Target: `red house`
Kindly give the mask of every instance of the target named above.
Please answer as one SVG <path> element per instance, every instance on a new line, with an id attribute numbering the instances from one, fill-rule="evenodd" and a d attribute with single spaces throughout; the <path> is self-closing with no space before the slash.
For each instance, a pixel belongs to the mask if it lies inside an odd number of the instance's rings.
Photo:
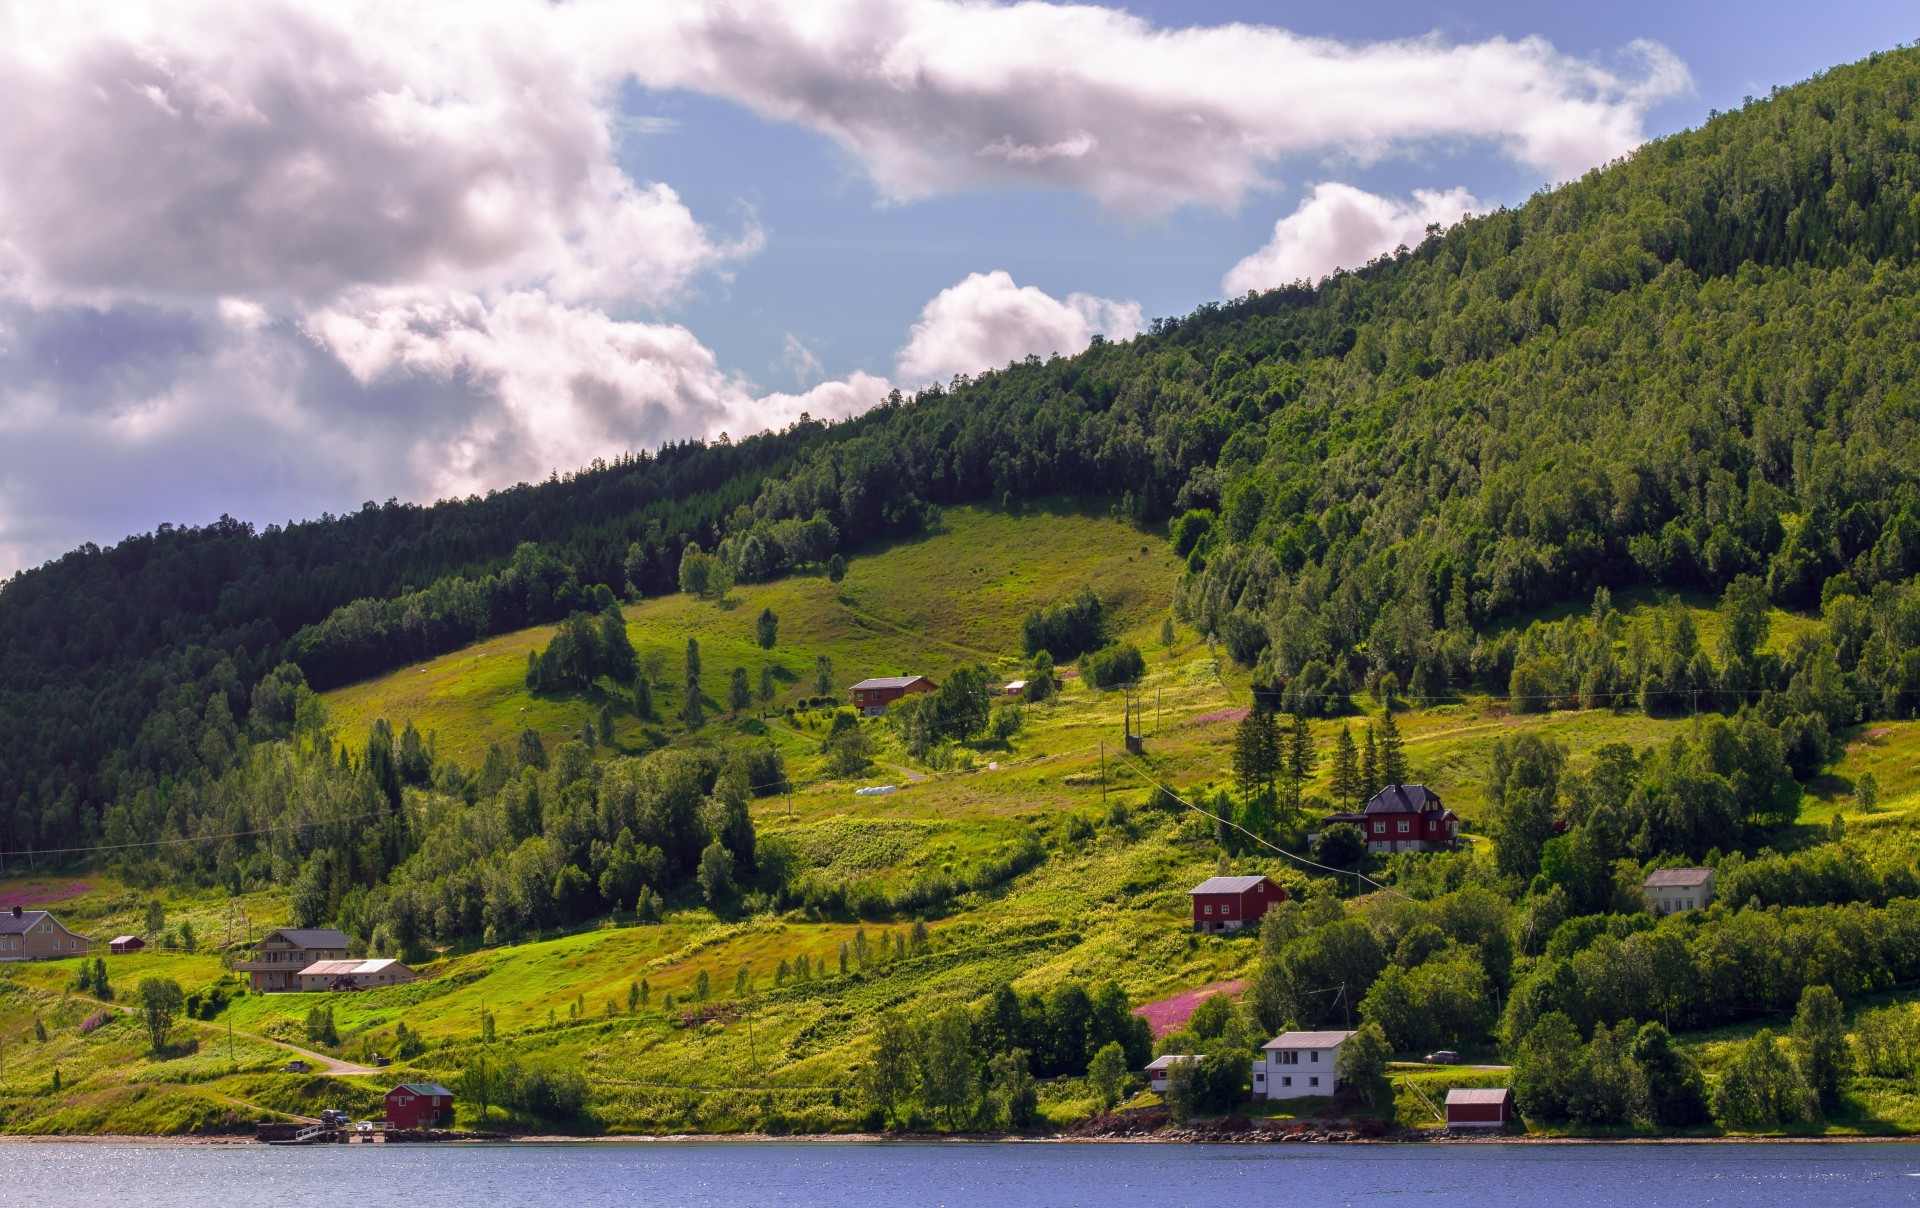
<path id="1" fill-rule="evenodd" d="M 1194 929 L 1199 932 L 1233 931 L 1261 920 L 1269 908 L 1286 900 L 1287 892 L 1264 875 L 1248 876 L 1212 877 L 1188 891 L 1192 905 Z"/>
<path id="2" fill-rule="evenodd" d="M 1326 824 L 1345 822 L 1357 826 L 1364 832 L 1369 853 L 1390 854 L 1405 851 L 1449 851 L 1458 844 L 1458 816 L 1444 806 L 1439 796 L 1422 785 L 1388 785 L 1370 799 L 1363 812 L 1331 814 L 1325 820 Z"/>
<path id="3" fill-rule="evenodd" d="M 1510 1088 L 1453 1088 L 1448 1091 L 1445 1105 L 1448 1128 L 1502 1128 L 1511 1123 L 1514 1113 L 1514 1096 Z"/>
<path id="4" fill-rule="evenodd" d="M 390 1128 L 407 1129 L 451 1128 L 454 1118 L 454 1097 L 451 1091 L 437 1083 L 407 1083 L 395 1087 L 385 1095 L 385 1119 Z"/>
<path id="5" fill-rule="evenodd" d="M 925 676 L 908 676 L 869 678 L 853 685 L 851 690 L 853 703 L 865 716 L 879 716 L 884 714 L 888 704 L 910 694 L 934 692 L 938 686 Z"/>
<path id="6" fill-rule="evenodd" d="M 115 954 L 128 954 L 142 950 L 146 945 L 144 939 L 138 936 L 127 935 L 113 938 L 110 942 L 110 953 Z"/>

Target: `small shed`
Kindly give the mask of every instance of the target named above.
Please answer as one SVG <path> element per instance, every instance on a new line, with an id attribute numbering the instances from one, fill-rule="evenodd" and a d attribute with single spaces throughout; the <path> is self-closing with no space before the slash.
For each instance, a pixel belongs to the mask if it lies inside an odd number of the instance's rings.
<path id="1" fill-rule="evenodd" d="M 1020 697 L 1025 695 L 1029 681 L 1022 679 L 1015 679 L 1005 684 L 1002 689 L 1002 695 L 1009 697 Z"/>
<path id="2" fill-rule="evenodd" d="M 1514 1097 L 1511 1088 L 1457 1088 L 1449 1089 L 1445 1104 L 1448 1128 L 1500 1128 L 1508 1126 L 1514 1118 Z"/>
<path id="3" fill-rule="evenodd" d="M 452 1091 L 437 1083 L 404 1083 L 390 1090 L 385 1097 L 385 1118 L 389 1128 L 412 1129 L 448 1128 L 452 1126 L 454 1118 L 454 1097 Z"/>
<path id="4" fill-rule="evenodd" d="M 1211 877 L 1188 891 L 1191 903 L 1194 930 L 1201 932 L 1234 931 L 1263 919 L 1268 908 L 1287 900 L 1287 891 L 1264 875 Z"/>
<path id="5" fill-rule="evenodd" d="M 110 939 L 110 953 L 118 955 L 132 953 L 142 950 L 147 945 L 141 937 L 133 935 L 124 935 Z"/>

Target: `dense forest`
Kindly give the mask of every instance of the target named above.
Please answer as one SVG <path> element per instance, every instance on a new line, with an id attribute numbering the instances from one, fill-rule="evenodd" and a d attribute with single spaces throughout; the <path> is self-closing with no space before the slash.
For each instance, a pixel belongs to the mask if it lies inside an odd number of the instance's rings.
<path id="1" fill-rule="evenodd" d="M 250 829 L 214 820 L 235 812 L 276 818 L 343 789 L 300 789 L 301 702 L 327 688 L 501 631 L 604 609 L 610 597 L 675 589 L 692 542 L 720 575 L 753 582 L 925 524 L 940 504 L 1103 492 L 1139 521 L 1162 524 L 1187 563 L 1178 608 L 1296 712 L 1327 710 L 1367 686 L 1432 698 L 1473 685 L 1545 707 L 1546 702 L 1732 712 L 1749 703 L 1792 752 L 1863 716 L 1910 716 L 1920 701 L 1920 397 L 1920 159 L 1920 53 L 1900 50 L 1785 89 L 1524 204 L 1474 220 L 1330 281 L 1209 305 L 1124 344 L 1098 342 L 1078 357 L 1028 361 L 885 402 L 859 420 L 629 456 L 564 478 L 430 507 L 393 504 L 258 532 L 230 520 L 84 548 L 9 581 L 0 604 L 0 848 L 14 853 Z M 1514 634 L 1509 619 L 1634 585 L 1712 591 L 1751 613 L 1770 603 L 1824 611 L 1837 641 L 1764 656 L 1750 630 L 1710 652 L 1675 619 L 1616 656 L 1607 611 Z M 339 853 L 316 825 L 291 844 L 236 838 L 224 866 L 289 880 L 313 874 L 311 853 Z M 395 801 L 373 741 L 346 761 L 374 798 Z M 221 801 L 238 768 L 257 785 L 281 777 L 276 803 Z M 419 839 L 389 833 L 381 866 L 398 867 Z"/>

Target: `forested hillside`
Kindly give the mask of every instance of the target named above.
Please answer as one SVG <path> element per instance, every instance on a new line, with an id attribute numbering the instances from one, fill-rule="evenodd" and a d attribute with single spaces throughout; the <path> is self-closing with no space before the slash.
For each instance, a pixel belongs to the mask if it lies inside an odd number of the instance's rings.
<path id="1" fill-rule="evenodd" d="M 925 523 L 934 504 L 1108 492 L 1134 517 L 1167 527 L 1187 565 L 1181 611 L 1303 711 L 1387 674 L 1426 697 L 1475 684 L 1505 693 L 1526 665 L 1541 697 L 1726 709 L 1802 683 L 1803 695 L 1769 717 L 1909 716 L 1920 697 L 1920 624 L 1907 583 L 1920 568 L 1915 409 L 1920 54 L 1900 50 L 1773 95 L 1511 210 L 1474 220 L 1351 275 L 1203 309 L 1123 345 L 1099 344 L 1078 357 L 1014 365 L 887 404 L 859 421 L 710 446 L 678 446 L 545 484 L 427 508 L 394 505 L 258 533 L 228 521 L 81 550 L 10 581 L 0 603 L 0 844 L 10 851 L 81 846 L 101 839 L 107 810 L 225 770 L 242 738 L 289 734 L 297 680 L 325 688 L 502 631 L 673 586 L 688 542 L 700 542 L 726 574 L 750 583 Z M 1506 634 L 1504 619 L 1635 584 L 1720 590 L 1738 581 L 1767 601 L 1828 611 L 1839 634 L 1831 667 L 1811 648 L 1768 657 L 1739 642 L 1712 656 L 1664 637 L 1633 665 Z M 142 839 L 182 826 L 163 806 L 134 811 Z"/>

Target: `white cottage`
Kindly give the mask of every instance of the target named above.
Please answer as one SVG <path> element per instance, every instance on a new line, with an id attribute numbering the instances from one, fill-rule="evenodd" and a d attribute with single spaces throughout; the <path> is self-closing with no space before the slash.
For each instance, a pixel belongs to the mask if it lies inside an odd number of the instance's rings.
<path id="1" fill-rule="evenodd" d="M 1660 915 L 1706 908 L 1712 900 L 1714 889 L 1714 870 L 1702 867 L 1657 870 L 1648 875 L 1642 886 L 1650 909 Z"/>
<path id="2" fill-rule="evenodd" d="M 1339 1088 L 1336 1067 L 1340 1046 L 1354 1035 L 1353 1031 L 1288 1031 L 1267 1042 L 1252 1066 L 1252 1094 L 1254 1098 L 1278 1099 L 1331 1095 Z"/>

